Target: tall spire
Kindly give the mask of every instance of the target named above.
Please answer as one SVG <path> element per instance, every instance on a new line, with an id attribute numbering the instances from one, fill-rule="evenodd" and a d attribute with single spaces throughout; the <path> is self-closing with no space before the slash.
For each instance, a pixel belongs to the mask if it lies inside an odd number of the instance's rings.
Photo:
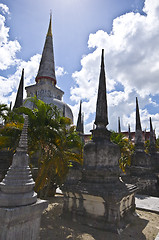
<path id="1" fill-rule="evenodd" d="M 118 133 L 121 133 L 121 128 L 120 121 L 120 117 L 118 117 Z"/>
<path id="2" fill-rule="evenodd" d="M 84 133 L 83 121 L 82 112 L 82 101 L 80 101 L 80 107 L 78 117 L 77 124 L 76 128 L 77 132 L 82 133 Z"/>
<path id="3" fill-rule="evenodd" d="M 136 130 L 141 130 L 142 131 L 140 119 L 139 109 L 137 96 L 136 99 Z"/>
<path id="4" fill-rule="evenodd" d="M 43 79 L 47 79 L 53 81 L 55 85 L 56 83 L 55 68 L 54 57 L 53 46 L 52 29 L 52 16 L 50 13 L 50 19 L 48 31 L 47 33 L 45 42 L 43 51 L 39 68 L 37 76 L 35 80 L 38 82 Z"/>
<path id="5" fill-rule="evenodd" d="M 154 130 L 153 129 L 151 117 L 150 118 L 150 152 L 155 152 L 156 150 L 156 148 L 155 143 L 156 145 Z"/>
<path id="6" fill-rule="evenodd" d="M 15 102 L 13 109 L 16 108 L 17 108 L 23 105 L 23 95 L 24 81 L 24 69 L 22 69 L 22 73 L 21 78 L 18 89 Z"/>
<path id="7" fill-rule="evenodd" d="M 152 121 L 150 116 L 150 132 L 153 132 Z"/>
<path id="8" fill-rule="evenodd" d="M 47 34 L 47 36 L 51 36 L 52 38 L 52 15 L 50 11 L 50 19 L 49 26 Z"/>
<path id="9" fill-rule="evenodd" d="M 96 109 L 96 114 L 95 123 L 97 127 L 106 127 L 108 124 L 107 104 L 106 91 L 106 80 L 105 76 L 104 59 L 104 49 L 102 49 L 101 63 L 101 67 L 99 81 L 98 93 Z"/>
<path id="10" fill-rule="evenodd" d="M 131 137 L 130 124 L 128 124 L 128 138 L 131 142 Z"/>
<path id="11" fill-rule="evenodd" d="M 141 150 L 144 151 L 144 146 L 143 135 L 141 126 L 140 117 L 139 111 L 138 100 L 136 96 L 136 125 L 135 140 L 135 149 L 141 151 Z"/>

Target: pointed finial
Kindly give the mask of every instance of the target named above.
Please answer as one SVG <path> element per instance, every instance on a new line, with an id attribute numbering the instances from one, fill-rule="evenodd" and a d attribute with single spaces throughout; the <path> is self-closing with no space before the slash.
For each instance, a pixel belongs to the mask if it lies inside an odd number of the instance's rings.
<path id="1" fill-rule="evenodd" d="M 144 143 L 142 130 L 141 126 L 140 117 L 139 111 L 138 100 L 136 96 L 136 125 L 135 140 L 135 150 L 138 151 L 144 151 Z"/>
<path id="2" fill-rule="evenodd" d="M 121 128 L 120 121 L 120 117 L 118 117 L 118 133 L 121 133 Z"/>
<path id="3" fill-rule="evenodd" d="M 50 9 L 50 19 L 49 26 L 47 34 L 47 36 L 51 36 L 52 38 L 52 11 Z"/>
<path id="4" fill-rule="evenodd" d="M 45 82 L 47 78 L 48 83 L 49 82 L 52 81 L 55 86 L 56 84 L 55 68 L 54 55 L 53 46 L 52 29 L 52 16 L 50 13 L 50 21 L 47 35 L 46 37 L 44 46 L 40 63 L 38 72 L 36 77 L 35 80 L 37 83 L 41 82 Z"/>
<path id="5" fill-rule="evenodd" d="M 80 114 L 82 114 L 82 100 L 80 100 Z"/>
<path id="6" fill-rule="evenodd" d="M 104 69 L 104 49 L 102 49 L 101 64 L 101 69 L 103 67 Z"/>
<path id="7" fill-rule="evenodd" d="M 130 128 L 130 124 L 128 124 L 128 137 L 130 141 L 131 139 L 131 133 Z"/>
<path id="8" fill-rule="evenodd" d="M 140 119 L 140 115 L 139 111 L 138 100 L 136 96 L 136 130 L 141 130 L 142 131 Z"/>
<path id="9" fill-rule="evenodd" d="M 97 128 L 99 127 L 106 127 L 108 124 L 107 104 L 106 89 L 106 80 L 105 76 L 104 61 L 104 49 L 102 49 L 101 63 L 101 67 L 99 81 L 98 94 L 96 107 L 96 111 L 95 126 L 96 124 Z"/>
<path id="10" fill-rule="evenodd" d="M 9 107 L 9 108 L 11 112 L 12 106 L 12 102 L 11 100 Z"/>
<path id="11" fill-rule="evenodd" d="M 150 148 L 149 146 L 150 153 L 155 153 L 156 151 L 156 141 L 155 134 L 153 129 L 151 117 L 150 118 Z"/>
<path id="12" fill-rule="evenodd" d="M 153 132 L 152 121 L 150 116 L 150 132 Z"/>
<path id="13" fill-rule="evenodd" d="M 22 70 L 22 73 L 18 89 L 15 102 L 13 109 L 20 107 L 23 105 L 23 95 L 24 81 L 24 67 Z"/>
<path id="14" fill-rule="evenodd" d="M 83 125 L 82 112 L 82 99 L 80 102 L 80 105 L 78 117 L 76 129 L 78 132 L 83 133 Z"/>

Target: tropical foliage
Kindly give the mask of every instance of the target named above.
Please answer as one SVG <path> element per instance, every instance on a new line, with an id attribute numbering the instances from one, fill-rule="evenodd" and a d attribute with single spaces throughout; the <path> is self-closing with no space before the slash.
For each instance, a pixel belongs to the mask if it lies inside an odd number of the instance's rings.
<path id="1" fill-rule="evenodd" d="M 144 144 L 145 151 L 148 155 L 150 146 L 150 141 L 148 140 L 147 139 L 144 143 Z"/>
<path id="2" fill-rule="evenodd" d="M 38 157 L 38 168 L 39 168 L 35 186 L 36 191 L 40 191 L 44 186 L 46 189 L 46 195 L 50 188 L 56 188 L 61 185 L 64 181 L 72 161 L 75 161 L 82 164 L 82 148 L 83 150 L 82 142 L 80 138 L 75 130 L 75 127 L 70 124 L 72 124 L 70 119 L 62 116 L 56 106 L 46 104 L 42 101 L 37 99 L 37 97 L 28 99 L 33 103 L 34 108 L 30 109 L 25 107 L 21 107 L 11 111 L 11 110 L 6 107 L 6 105 L 2 105 L 1 110 L 0 116 L 4 118 L 5 124 L 0 129 L 0 149 L 7 149 L 14 152 L 18 144 L 24 120 L 23 115 L 24 114 L 28 115 L 29 119 L 28 138 L 28 150 L 31 160 L 35 153 Z"/>
<path id="3" fill-rule="evenodd" d="M 131 141 L 127 140 L 129 139 L 127 138 L 121 133 L 117 133 L 113 131 L 111 133 L 111 141 L 119 145 L 121 153 L 121 156 L 119 160 L 119 165 L 122 171 L 124 172 L 126 171 L 126 167 L 131 165 L 131 157 L 134 151 L 134 146 Z"/>
<path id="4" fill-rule="evenodd" d="M 0 104 L 0 123 L 2 123 L 6 120 L 7 114 L 9 110 L 9 109 L 6 104 Z"/>
<path id="5" fill-rule="evenodd" d="M 0 119 L 1 123 L 0 132 L 0 150 L 2 150 L 6 149 L 10 151 L 14 152 L 16 148 L 19 141 L 20 134 L 22 129 L 24 120 L 22 115 L 17 114 L 14 110 L 12 111 L 8 108 L 6 104 L 0 104 Z"/>
<path id="6" fill-rule="evenodd" d="M 18 145 L 19 139 L 23 126 L 23 124 L 22 123 L 18 123 L 10 122 L 11 123 L 7 123 L 1 128 L 0 129 L 0 150 L 2 150 L 6 149 L 10 151 L 14 152 L 16 148 Z"/>
<path id="7" fill-rule="evenodd" d="M 61 185 L 66 177 L 69 167 L 70 161 L 74 161 L 78 162 L 82 164 L 82 143 L 80 138 L 76 132 L 74 126 L 71 125 L 71 119 L 62 116 L 56 106 L 52 106 L 47 104 L 40 100 L 35 97 L 30 99 L 31 103 L 32 101 L 35 109 L 31 109 L 24 107 L 18 109 L 19 112 L 28 115 L 29 119 L 29 128 L 28 132 L 29 138 L 29 152 L 30 156 L 38 152 L 39 164 L 39 171 L 38 176 L 36 180 L 36 186 L 35 184 L 36 191 L 38 191 L 47 185 L 49 190 L 50 186 L 56 187 Z"/>

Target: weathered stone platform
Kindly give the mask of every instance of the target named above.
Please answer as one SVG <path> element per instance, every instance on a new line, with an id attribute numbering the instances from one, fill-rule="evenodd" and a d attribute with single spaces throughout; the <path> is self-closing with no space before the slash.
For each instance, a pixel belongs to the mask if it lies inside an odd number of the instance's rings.
<path id="1" fill-rule="evenodd" d="M 80 183 L 77 185 L 71 185 L 71 193 L 70 190 L 70 186 L 65 186 L 64 199 L 64 210 L 63 214 L 68 216 L 74 220 L 74 221 L 78 221 L 84 224 L 97 228 L 112 231 L 118 233 L 125 228 L 130 220 L 129 218 L 135 210 L 135 203 L 134 192 L 135 188 L 134 185 L 126 185 L 121 182 L 113 184 L 113 189 L 111 183 L 106 183 L 101 185 L 101 183 L 97 183 L 92 185 L 92 183 Z"/>

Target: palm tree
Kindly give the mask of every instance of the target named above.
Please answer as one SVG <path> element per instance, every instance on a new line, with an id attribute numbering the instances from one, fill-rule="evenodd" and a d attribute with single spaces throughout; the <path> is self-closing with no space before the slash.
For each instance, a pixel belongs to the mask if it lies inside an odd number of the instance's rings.
<path id="1" fill-rule="evenodd" d="M 120 148 L 121 156 L 119 160 L 119 166 L 124 173 L 125 173 L 126 169 L 126 167 L 131 165 L 131 157 L 134 152 L 134 146 L 130 140 L 129 142 L 129 139 L 125 137 L 122 133 L 117 133 L 113 131 L 111 133 L 111 141 L 115 143 L 116 144 L 118 144 Z"/>
<path id="2" fill-rule="evenodd" d="M 25 114 L 29 116 L 29 128 L 28 132 L 29 136 L 29 152 L 32 153 L 39 152 L 39 169 L 35 187 L 36 191 L 38 191 L 47 185 L 48 189 L 52 186 L 58 187 L 63 183 L 66 177 L 69 167 L 70 161 L 74 161 L 78 162 L 82 164 L 82 155 L 81 150 L 79 153 L 79 149 L 82 149 L 82 143 L 80 138 L 76 132 L 75 127 L 71 125 L 71 119 L 62 116 L 56 106 L 51 105 L 47 104 L 40 100 L 35 96 L 34 98 L 30 98 L 30 101 L 32 101 L 35 109 L 31 109 L 24 107 L 20 107 L 18 111 Z"/>
<path id="3" fill-rule="evenodd" d="M 3 124 L 3 121 L 5 121 L 7 116 L 7 114 L 9 110 L 8 106 L 5 104 L 0 104 L 0 120 Z"/>
<path id="4" fill-rule="evenodd" d="M 23 116 L 20 116 L 9 108 L 8 107 L 6 104 L 0 104 L 0 122 L 4 124 L 2 126 L 0 129 L 0 150 L 6 150 L 14 152 L 18 144 L 21 131 L 23 126 L 23 122 L 24 122 Z"/>

